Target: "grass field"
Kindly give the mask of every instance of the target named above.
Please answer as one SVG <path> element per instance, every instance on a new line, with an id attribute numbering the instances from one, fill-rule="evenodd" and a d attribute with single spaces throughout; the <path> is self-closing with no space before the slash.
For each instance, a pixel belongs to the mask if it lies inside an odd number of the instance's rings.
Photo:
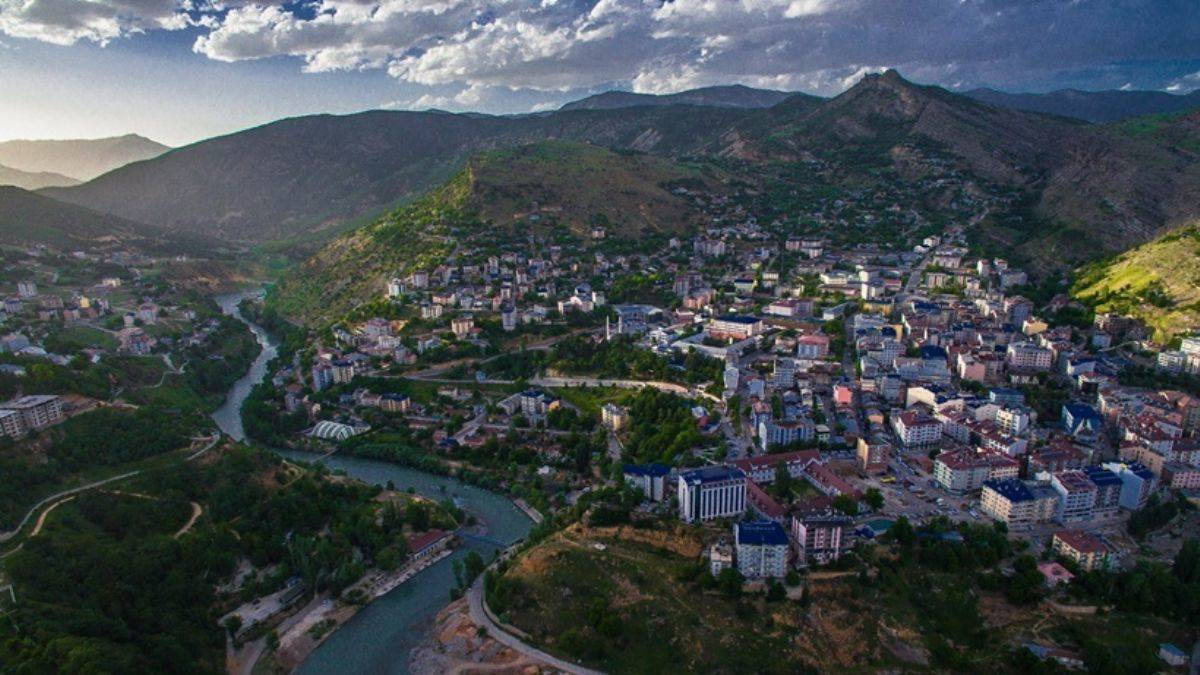
<path id="1" fill-rule="evenodd" d="M 1188 333 L 1200 326 L 1200 225 L 1190 225 L 1120 255 L 1113 259 L 1093 264 L 1082 270 L 1072 290 L 1073 295 L 1093 306 L 1097 312 L 1110 312 L 1133 316 L 1143 320 L 1150 327 L 1157 342 L 1167 343 L 1174 337 Z"/>

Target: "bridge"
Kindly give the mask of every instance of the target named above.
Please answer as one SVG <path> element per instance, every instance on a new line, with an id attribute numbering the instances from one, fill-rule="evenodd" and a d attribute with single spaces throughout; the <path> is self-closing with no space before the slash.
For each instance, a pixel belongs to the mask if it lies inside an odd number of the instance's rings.
<path id="1" fill-rule="evenodd" d="M 511 544 L 487 536 L 476 534 L 460 529 L 455 533 L 467 540 L 491 546 L 497 549 L 504 550 Z"/>

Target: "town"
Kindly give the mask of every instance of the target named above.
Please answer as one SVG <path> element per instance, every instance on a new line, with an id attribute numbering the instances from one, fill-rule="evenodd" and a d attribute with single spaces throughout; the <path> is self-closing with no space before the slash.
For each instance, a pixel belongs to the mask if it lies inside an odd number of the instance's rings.
<path id="1" fill-rule="evenodd" d="M 974 257 L 962 227 L 921 238 L 906 248 L 809 236 L 777 237 L 735 202 L 694 196 L 714 217 L 693 239 L 671 238 L 655 253 L 611 253 L 605 226 L 591 226 L 579 249 L 534 238 L 531 248 L 496 251 L 492 240 L 460 247 L 453 260 L 391 279 L 353 320 L 336 324 L 281 365 L 261 409 L 265 439 L 325 453 L 335 450 L 410 462 L 423 453 L 459 476 L 477 474 L 507 487 L 525 509 L 550 515 L 604 486 L 633 486 L 644 500 L 635 517 L 665 518 L 705 527 L 705 562 L 714 578 L 731 569 L 750 585 L 775 584 L 802 570 L 827 567 L 897 527 L 993 523 L 1040 557 L 1036 571 L 1051 590 L 1082 572 L 1121 569 L 1146 556 L 1170 563 L 1179 543 L 1156 532 L 1182 510 L 1193 532 L 1200 487 L 1199 399 L 1200 337 L 1185 337 L 1174 351 L 1155 344 L 1135 318 L 1093 312 L 1062 288 L 1032 285 L 1025 271 L 999 258 Z M 391 440 L 425 451 L 381 448 Z M 920 215 L 912 215 L 910 233 L 919 233 Z"/>

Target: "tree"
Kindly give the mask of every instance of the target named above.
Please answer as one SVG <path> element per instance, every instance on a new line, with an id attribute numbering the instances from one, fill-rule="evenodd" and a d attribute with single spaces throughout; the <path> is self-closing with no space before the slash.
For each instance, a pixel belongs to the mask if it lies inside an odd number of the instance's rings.
<path id="1" fill-rule="evenodd" d="M 897 519 L 888 532 L 894 541 L 902 546 L 908 546 L 912 544 L 916 541 L 916 534 L 915 530 L 905 515 Z"/>
<path id="2" fill-rule="evenodd" d="M 834 508 L 847 515 L 853 516 L 858 514 L 859 507 L 857 501 L 851 495 L 845 494 L 841 494 L 834 498 L 833 503 Z"/>
<path id="3" fill-rule="evenodd" d="M 1036 559 L 1029 554 L 1018 556 L 1014 561 L 1014 574 L 1010 580 L 1006 595 L 1007 599 L 1014 604 L 1021 605 L 1032 604 L 1040 600 L 1043 594 L 1044 585 L 1043 578 L 1037 567 Z"/>
<path id="4" fill-rule="evenodd" d="M 729 567 L 722 570 L 716 578 L 718 587 L 725 596 L 731 598 L 735 598 L 741 595 L 744 578 L 738 570 L 732 567 Z"/>
<path id="5" fill-rule="evenodd" d="M 884 498 L 882 492 L 876 488 L 869 488 L 864 495 L 864 500 L 872 509 L 877 510 L 881 509 L 884 505 Z"/>
<path id="6" fill-rule="evenodd" d="M 241 630 L 243 623 L 241 616 L 237 614 L 231 615 L 225 620 L 224 625 L 230 637 L 235 637 L 237 633 Z"/>

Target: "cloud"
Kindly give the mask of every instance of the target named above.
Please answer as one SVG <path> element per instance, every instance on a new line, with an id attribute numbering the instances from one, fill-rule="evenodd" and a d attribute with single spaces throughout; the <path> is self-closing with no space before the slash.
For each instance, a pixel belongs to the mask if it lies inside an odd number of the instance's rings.
<path id="1" fill-rule="evenodd" d="M 126 35 L 154 30 L 180 30 L 193 23 L 189 12 L 194 9 L 175 0 L 0 0 L 0 32 L 12 37 L 32 39 L 59 45 L 71 45 L 82 40 L 103 44 Z"/>
<path id="2" fill-rule="evenodd" d="M 1200 60 L 1200 14 L 1193 0 L 1132 0 L 1125 2 L 1023 0 L 601 0 L 290 0 L 285 4 L 251 0 L 0 0 L 0 33 L 63 44 L 86 40 L 103 43 L 134 33 L 190 27 L 199 32 L 192 49 L 211 60 L 234 62 L 283 56 L 298 59 L 306 72 L 380 69 L 415 90 L 413 105 L 480 106 L 511 99 L 510 92 L 541 92 L 541 96 L 522 95 L 519 100 L 530 106 L 573 92 L 616 86 L 657 93 L 728 82 L 834 95 L 867 73 L 895 66 L 910 78 L 968 88 L 984 84 L 1008 88 L 1078 86 L 1085 80 L 1116 88 L 1126 82 L 1163 89 L 1195 69 Z M 1186 71 L 1150 73 L 1145 64 L 1190 63 Z"/>

